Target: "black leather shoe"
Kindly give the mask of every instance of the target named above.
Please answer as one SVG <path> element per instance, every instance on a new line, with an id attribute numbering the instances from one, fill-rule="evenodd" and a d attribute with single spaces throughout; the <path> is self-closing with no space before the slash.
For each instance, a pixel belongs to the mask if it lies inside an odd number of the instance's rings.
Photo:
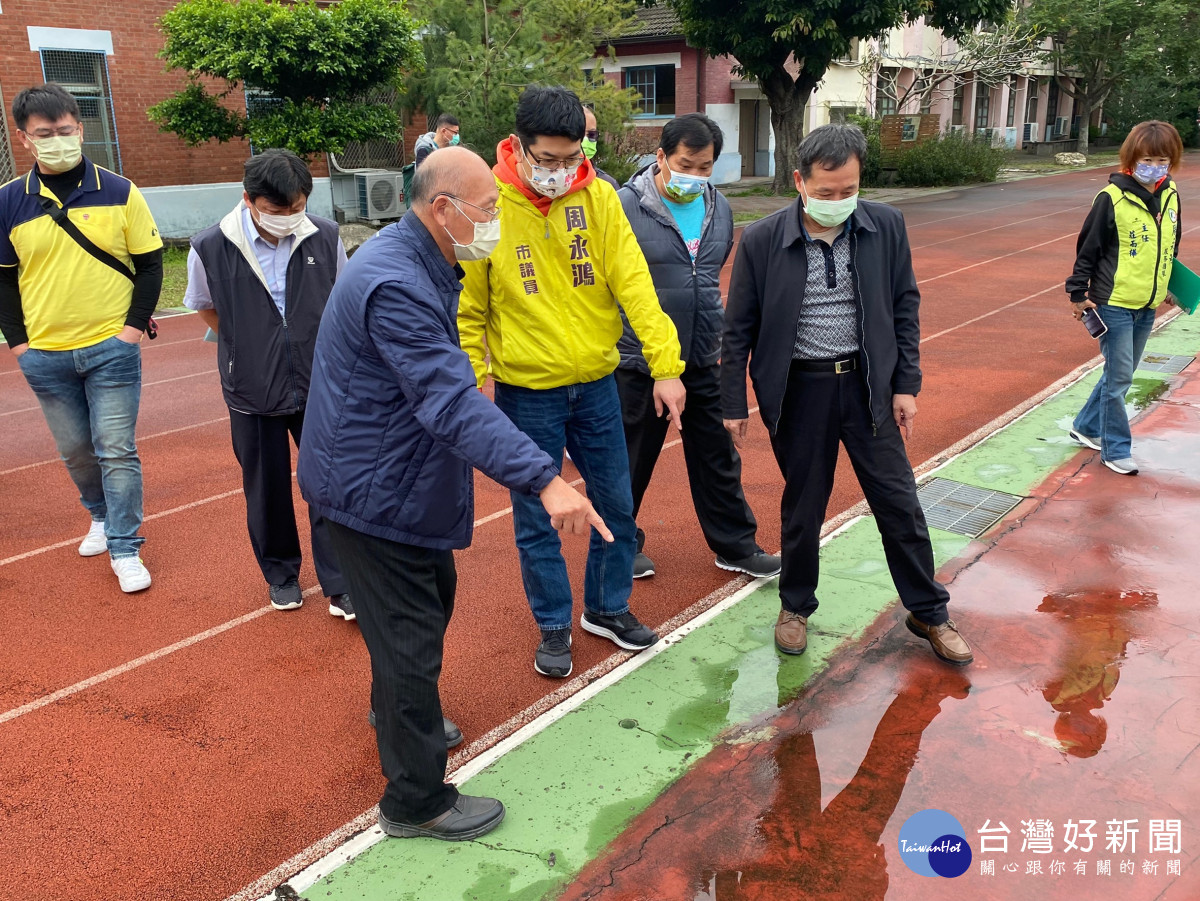
<path id="1" fill-rule="evenodd" d="M 389 836 L 405 838 L 410 837 L 428 837 L 448 841 L 462 841 L 477 838 L 489 832 L 501 823 L 505 815 L 505 808 L 499 800 L 486 797 L 460 795 L 454 806 L 439 816 L 422 824 L 411 824 L 389 820 L 381 811 L 378 818 L 380 827 Z"/>
<path id="2" fill-rule="evenodd" d="M 447 749 L 453 749 L 462 743 L 464 739 L 461 730 L 451 721 L 447 718 L 443 716 L 443 725 Z M 367 719 L 369 724 L 372 728 L 376 728 L 376 718 L 374 710 L 369 710 Z"/>

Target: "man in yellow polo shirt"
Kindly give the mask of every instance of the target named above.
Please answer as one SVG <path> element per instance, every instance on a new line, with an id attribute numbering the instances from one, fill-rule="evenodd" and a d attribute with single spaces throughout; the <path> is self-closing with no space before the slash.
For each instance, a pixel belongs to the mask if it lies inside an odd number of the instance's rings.
<path id="1" fill-rule="evenodd" d="M 95 165 L 82 155 L 83 132 L 77 100 L 55 83 L 23 90 L 14 100 L 12 111 L 21 142 L 36 162 L 30 173 L 0 187 L 0 327 L 44 413 L 59 452 L 91 518 L 91 526 L 78 551 L 83 557 L 107 553 L 123 592 L 147 589 L 152 580 L 140 557 L 143 504 L 142 473 L 134 437 L 141 385 L 140 342 L 158 300 L 162 281 L 162 242 L 143 197 L 130 181 Z M 56 219 L 64 214 L 76 236 Z"/>

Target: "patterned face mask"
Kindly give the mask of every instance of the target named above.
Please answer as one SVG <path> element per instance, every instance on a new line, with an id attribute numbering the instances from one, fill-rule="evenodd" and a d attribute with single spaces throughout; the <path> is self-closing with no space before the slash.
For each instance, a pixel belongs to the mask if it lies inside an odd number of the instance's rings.
<path id="1" fill-rule="evenodd" d="M 1133 172 L 1134 177 L 1140 182 L 1145 185 L 1154 185 L 1168 174 L 1169 165 L 1165 164 L 1161 165 L 1155 165 L 1144 163 L 1138 163 Z"/>

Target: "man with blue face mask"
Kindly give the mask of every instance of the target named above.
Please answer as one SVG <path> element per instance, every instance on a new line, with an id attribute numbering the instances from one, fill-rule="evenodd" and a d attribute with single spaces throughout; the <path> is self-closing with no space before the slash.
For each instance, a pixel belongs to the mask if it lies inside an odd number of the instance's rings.
<path id="1" fill-rule="evenodd" d="M 845 446 L 880 531 L 891 575 L 907 612 L 906 627 L 930 643 L 938 658 L 958 666 L 970 664 L 974 656 L 947 613 L 948 592 L 935 578 L 934 556 L 904 441 L 912 435 L 921 383 L 919 297 L 903 217 L 894 207 L 858 200 L 860 176 L 867 152 L 866 138 L 857 126 L 829 125 L 814 130 L 801 142 L 794 180 L 800 196 L 794 205 L 747 227 L 736 257 L 727 308 L 722 353 L 722 397 L 726 427 L 739 445 L 748 431 L 747 366 L 785 483 L 782 501 L 782 568 L 779 584 L 781 608 L 775 627 L 775 646 L 785 654 L 802 654 L 807 646 L 807 620 L 817 609 L 820 531 L 833 485 L 839 445 Z"/>
<path id="2" fill-rule="evenodd" d="M 300 444 L 318 327 L 334 281 L 347 259 L 335 222 L 305 213 L 313 182 L 307 166 L 296 154 L 285 150 L 266 150 L 245 163 L 243 199 L 221 222 L 193 237 L 188 259 L 188 283 L 183 301 L 218 335 L 218 371 L 229 412 L 233 449 L 242 471 L 251 546 L 267 584 L 270 602 L 276 610 L 293 610 L 303 605 L 300 583 L 301 548 L 293 504 L 291 441 Z M 356 619 L 346 582 L 329 539 L 325 519 L 309 510 L 314 566 L 331 615 L 350 621 Z"/>
<path id="3" fill-rule="evenodd" d="M 655 161 L 634 175 L 618 195 L 648 264 L 661 307 L 674 321 L 687 367 L 682 378 L 689 400 L 680 431 L 694 508 L 707 542 L 720 568 L 764 578 L 779 573 L 780 558 L 765 553 L 756 542 L 756 521 L 745 500 L 741 484 L 741 461 L 721 420 L 719 347 L 724 314 L 719 275 L 733 248 L 733 219 L 729 203 L 708 183 L 723 145 L 723 133 L 713 120 L 697 112 L 672 118 L 663 128 Z M 667 423 L 655 414 L 652 393 L 654 384 L 640 343 L 627 323 L 619 345 L 621 361 L 617 371 L 636 518 L 667 433 Z M 639 527 L 633 578 L 652 577 L 656 566 L 644 551 L 646 535 Z"/>

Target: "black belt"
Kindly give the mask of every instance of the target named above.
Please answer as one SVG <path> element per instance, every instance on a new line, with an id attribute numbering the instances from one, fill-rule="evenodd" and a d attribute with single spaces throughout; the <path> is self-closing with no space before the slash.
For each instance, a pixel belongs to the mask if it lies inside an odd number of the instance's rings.
<path id="1" fill-rule="evenodd" d="M 854 371 L 859 368 L 859 355 L 855 354 L 845 358 L 834 360 L 823 360 L 793 359 L 791 364 L 792 368 L 805 372 L 824 372 L 841 374 Z"/>

